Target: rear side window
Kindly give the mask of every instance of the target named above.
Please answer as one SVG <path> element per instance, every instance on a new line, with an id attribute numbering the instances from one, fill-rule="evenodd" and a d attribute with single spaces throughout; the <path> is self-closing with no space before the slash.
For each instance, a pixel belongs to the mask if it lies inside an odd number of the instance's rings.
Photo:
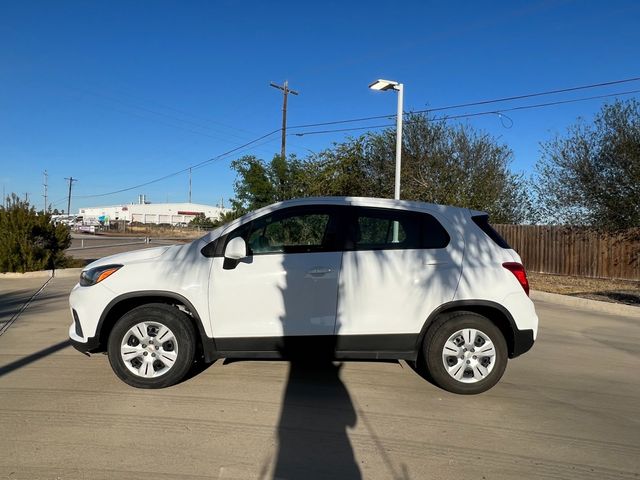
<path id="1" fill-rule="evenodd" d="M 444 227 L 431 215 L 416 212 L 393 210 L 360 208 L 356 210 L 356 214 L 350 223 L 348 249 L 353 250 L 408 249 L 427 249 L 444 248 L 448 245 L 450 238 Z"/>
<path id="2" fill-rule="evenodd" d="M 496 243 L 499 247 L 506 249 L 511 249 L 510 245 L 506 241 L 489 223 L 488 215 L 478 215 L 472 217 L 472 219 L 476 225 Z"/>

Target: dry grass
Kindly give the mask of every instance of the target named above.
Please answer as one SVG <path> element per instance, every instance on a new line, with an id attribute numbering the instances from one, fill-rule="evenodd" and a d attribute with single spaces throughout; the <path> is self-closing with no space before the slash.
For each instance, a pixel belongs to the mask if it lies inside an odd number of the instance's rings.
<path id="1" fill-rule="evenodd" d="M 581 297 L 604 301 L 640 306 L 640 281 L 600 279 L 593 278 L 566 276 L 528 272 L 528 276 L 531 288 L 535 290 Z"/>
<path id="2" fill-rule="evenodd" d="M 182 241 L 190 241 L 204 236 L 209 230 L 182 229 L 176 228 L 160 228 L 128 227 L 126 232 L 114 231 L 113 230 L 101 232 L 98 234 L 102 236 L 127 237 L 140 237 L 144 236 L 152 238 L 174 239 Z"/>

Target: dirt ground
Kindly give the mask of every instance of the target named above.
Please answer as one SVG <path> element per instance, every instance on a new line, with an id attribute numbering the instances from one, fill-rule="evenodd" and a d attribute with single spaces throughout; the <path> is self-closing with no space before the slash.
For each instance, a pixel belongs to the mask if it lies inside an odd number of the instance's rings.
<path id="1" fill-rule="evenodd" d="M 531 289 L 547 292 L 587 298 L 595 300 L 639 306 L 640 308 L 640 281 L 603 279 L 567 276 L 528 272 L 528 276 Z"/>

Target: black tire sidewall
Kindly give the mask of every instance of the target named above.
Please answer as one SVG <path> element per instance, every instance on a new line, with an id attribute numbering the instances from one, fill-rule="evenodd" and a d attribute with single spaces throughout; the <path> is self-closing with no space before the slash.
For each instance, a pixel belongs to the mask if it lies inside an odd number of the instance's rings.
<path id="1" fill-rule="evenodd" d="M 110 333 L 108 343 L 108 355 L 111 366 L 115 374 L 126 383 L 134 387 L 151 389 L 168 387 L 180 381 L 187 373 L 193 364 L 195 351 L 195 339 L 194 330 L 189 318 L 182 312 L 175 307 L 162 304 L 148 304 L 133 309 L 122 316 L 116 323 Z M 153 322 L 162 324 L 169 328 L 174 334 L 178 348 L 178 354 L 175 364 L 164 374 L 155 378 L 143 378 L 132 373 L 126 366 L 121 356 L 120 348 L 123 337 L 130 328 L 143 321 Z"/>
<path id="2" fill-rule="evenodd" d="M 476 394 L 484 392 L 490 389 L 501 379 L 506 367 L 508 356 L 507 345 L 503 334 L 498 327 L 485 317 L 471 312 L 458 312 L 453 314 L 445 315 L 436 321 L 425 337 L 423 345 L 423 352 L 429 376 L 435 384 L 450 392 L 460 394 Z M 496 351 L 495 362 L 493 369 L 487 377 L 475 383 L 463 383 L 451 377 L 446 370 L 442 360 L 442 353 L 444 345 L 451 335 L 457 331 L 466 328 L 473 328 L 481 331 L 489 337 L 493 343 Z"/>

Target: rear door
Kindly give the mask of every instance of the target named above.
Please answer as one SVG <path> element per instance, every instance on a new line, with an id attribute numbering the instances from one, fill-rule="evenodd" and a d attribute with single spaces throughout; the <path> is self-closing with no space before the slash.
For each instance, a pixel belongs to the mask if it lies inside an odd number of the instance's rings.
<path id="1" fill-rule="evenodd" d="M 389 209 L 367 208 L 354 208 L 349 223 L 347 244 L 343 257 L 340 281 L 336 333 L 341 336 L 381 335 L 380 340 L 384 346 L 384 336 L 392 334 L 414 334 L 419 332 L 428 315 L 441 304 L 452 300 L 460 277 L 463 252 L 463 241 L 450 236 L 441 219 L 426 213 Z M 365 341 L 373 349 L 376 343 L 369 342 L 373 337 Z M 355 346 L 355 336 L 348 343 Z"/>

